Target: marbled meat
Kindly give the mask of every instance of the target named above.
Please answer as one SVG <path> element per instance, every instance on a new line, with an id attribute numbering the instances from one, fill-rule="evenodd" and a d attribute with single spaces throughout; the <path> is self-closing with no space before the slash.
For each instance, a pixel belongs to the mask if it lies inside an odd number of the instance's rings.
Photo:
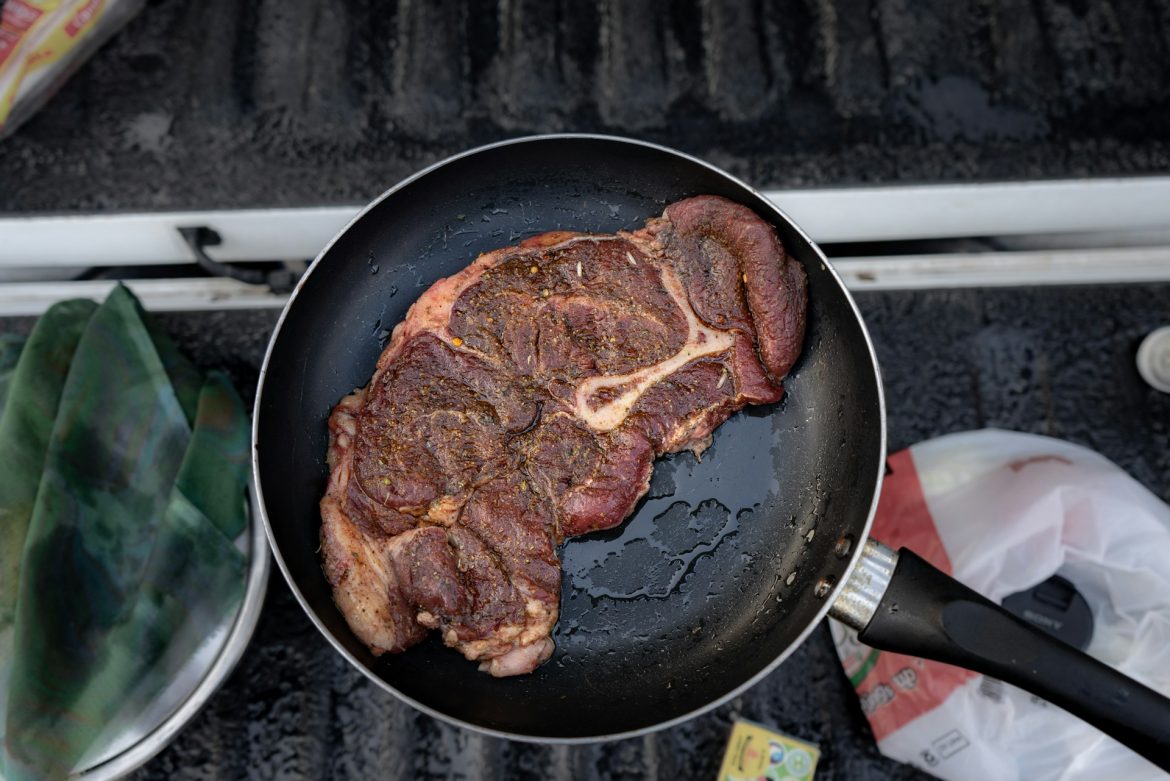
<path id="1" fill-rule="evenodd" d="M 807 296 L 804 269 L 787 256 L 773 229 L 751 210 L 719 197 L 700 196 L 674 203 L 640 230 L 607 235 L 555 232 L 479 256 L 468 268 L 429 287 L 394 330 L 368 385 L 341 400 L 329 418 L 329 483 L 321 504 L 323 565 L 337 605 L 358 637 L 376 653 L 404 651 L 437 629 L 445 642 L 494 676 L 527 674 L 551 656 L 561 581 L 557 546 L 566 538 L 620 525 L 648 488 L 654 459 L 664 453 L 705 450 L 717 425 L 748 404 L 775 403 L 803 342 Z"/>

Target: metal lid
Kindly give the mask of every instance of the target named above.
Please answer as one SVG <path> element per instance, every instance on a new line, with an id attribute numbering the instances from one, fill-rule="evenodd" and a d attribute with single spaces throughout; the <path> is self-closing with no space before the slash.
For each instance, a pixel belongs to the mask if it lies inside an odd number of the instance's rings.
<path id="1" fill-rule="evenodd" d="M 1170 393 L 1170 326 L 1164 326 L 1153 331 L 1147 335 L 1141 344 L 1137 352 L 1136 361 L 1138 370 L 1143 379 L 1150 385 L 1161 392 Z"/>

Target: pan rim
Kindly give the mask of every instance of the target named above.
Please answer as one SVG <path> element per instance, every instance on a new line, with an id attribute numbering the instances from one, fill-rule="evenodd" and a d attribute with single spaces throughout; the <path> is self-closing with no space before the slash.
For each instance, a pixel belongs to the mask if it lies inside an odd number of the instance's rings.
<path id="1" fill-rule="evenodd" d="M 581 745 L 640 737 L 677 726 L 723 705 L 755 685 L 774 671 L 804 643 L 826 616 L 857 565 L 870 532 L 880 496 L 887 450 L 886 405 L 880 367 L 871 337 L 855 301 L 839 275 L 818 245 L 776 204 L 755 188 L 713 164 L 670 147 L 634 138 L 594 133 L 555 133 L 523 136 L 499 141 L 469 149 L 438 161 L 394 184 L 361 209 L 323 248 L 300 278 L 280 314 L 268 342 L 258 378 L 252 421 L 252 466 L 258 510 L 273 557 L 295 598 L 314 626 L 347 661 L 377 685 L 410 706 L 445 723 L 493 737 L 524 742 L 557 745 Z M 843 294 L 860 328 L 874 373 L 878 404 L 879 432 L 878 465 L 867 515 L 842 576 L 822 599 L 822 605 L 795 638 L 776 657 L 750 678 L 722 695 L 682 715 L 633 730 L 578 737 L 542 736 L 508 732 L 472 723 L 441 712 L 408 696 L 391 685 L 350 653 L 324 624 L 299 589 L 279 550 L 266 506 L 258 456 L 259 420 L 269 362 L 285 321 L 305 283 L 337 242 L 369 212 L 391 196 L 422 178 L 461 159 L 502 147 L 558 140 L 589 140 L 619 143 L 665 153 L 702 167 L 755 196 L 807 244 Z"/>

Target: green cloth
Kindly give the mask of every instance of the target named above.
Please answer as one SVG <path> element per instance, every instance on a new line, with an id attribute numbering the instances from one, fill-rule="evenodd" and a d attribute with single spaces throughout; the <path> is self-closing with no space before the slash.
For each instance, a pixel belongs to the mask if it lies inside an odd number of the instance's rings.
<path id="1" fill-rule="evenodd" d="M 80 336 L 97 305 L 88 301 L 67 301 L 53 306 L 38 321 L 12 369 L 6 389 L 4 406 L 0 421 L 0 494 L 0 631 L 7 633 L 14 618 L 18 584 L 16 575 L 49 440 L 66 376 Z M 0 659 L 8 644 L 0 643 Z"/>
<path id="2" fill-rule="evenodd" d="M 0 417 L 2 417 L 9 384 L 25 340 L 11 334 L 0 334 Z"/>
<path id="3" fill-rule="evenodd" d="M 244 498 L 248 445 L 246 413 L 230 383 L 217 372 L 203 378 L 166 337 L 147 323 L 132 293 L 120 286 L 87 318 L 80 302 L 67 302 L 83 325 L 54 405 L 20 383 L 25 364 L 51 363 L 35 341 L 46 314 L 23 349 L 8 390 L 4 419 L 19 411 L 48 436 L 7 438 L 0 426 L 0 445 L 43 467 L 17 475 L 0 473 L 0 496 L 33 497 L 20 561 L 6 705 L 4 775 L 9 781 L 65 777 L 115 717 L 145 709 L 213 627 L 238 606 L 245 582 L 246 561 L 234 542 L 246 526 Z M 37 376 L 62 376 L 45 369 Z"/>

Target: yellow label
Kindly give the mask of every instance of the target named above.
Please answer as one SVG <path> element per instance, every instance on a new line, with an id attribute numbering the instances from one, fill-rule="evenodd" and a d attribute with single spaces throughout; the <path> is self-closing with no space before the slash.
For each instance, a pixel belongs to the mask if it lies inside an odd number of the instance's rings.
<path id="1" fill-rule="evenodd" d="M 820 751 L 814 746 L 748 721 L 738 720 L 733 726 L 719 776 L 719 781 L 799 781 L 812 778 Z"/>
<path id="2" fill-rule="evenodd" d="M 8 0 L 0 17 L 0 126 L 4 122 L 18 99 L 36 86 L 34 77 L 38 71 L 46 71 L 62 60 L 85 38 L 103 13 L 106 0 Z"/>

